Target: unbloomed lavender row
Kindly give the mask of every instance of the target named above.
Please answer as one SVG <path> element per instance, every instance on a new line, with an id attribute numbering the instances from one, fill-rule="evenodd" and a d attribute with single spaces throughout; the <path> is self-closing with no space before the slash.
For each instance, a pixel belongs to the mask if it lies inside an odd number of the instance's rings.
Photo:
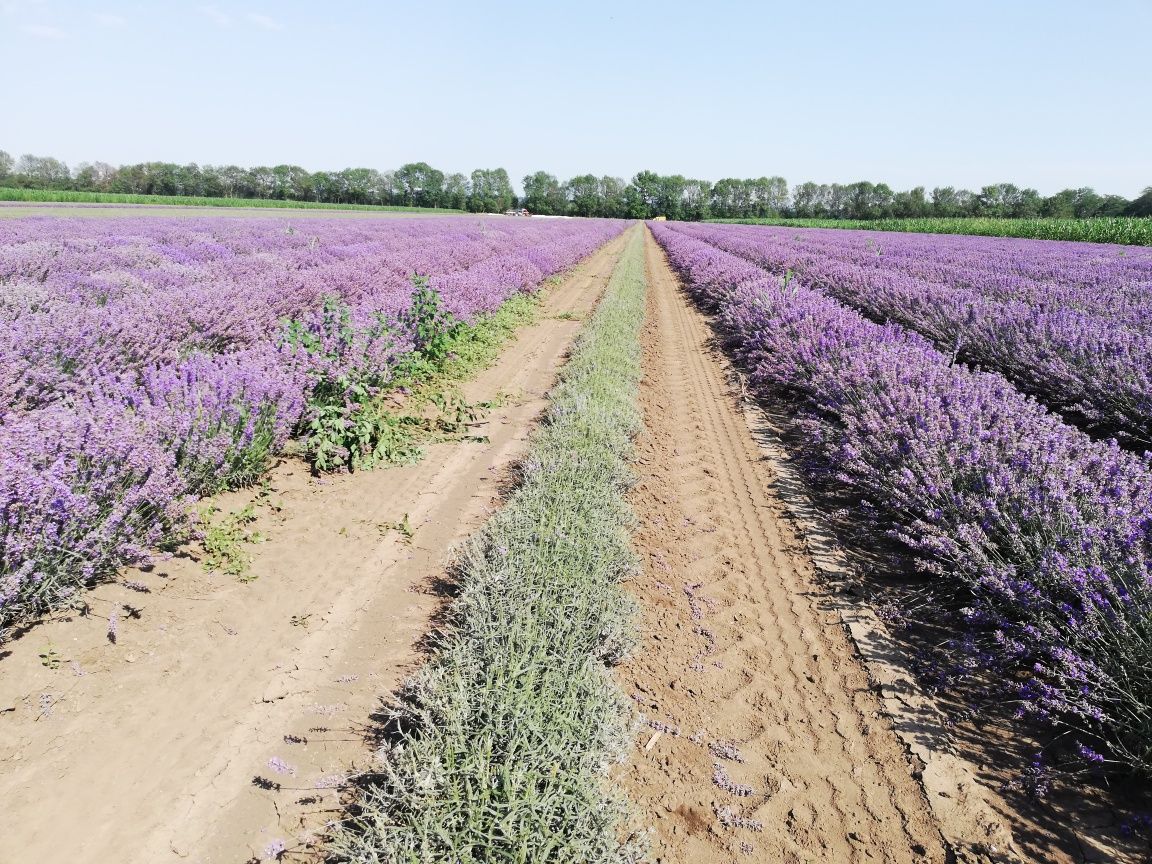
<path id="1" fill-rule="evenodd" d="M 883 255 L 866 248 L 851 236 L 838 245 L 833 238 L 851 234 L 845 231 L 811 240 L 804 235 L 782 229 L 684 225 L 676 229 L 758 264 L 776 275 L 799 274 L 811 285 L 877 319 L 897 321 L 929 337 L 940 350 L 961 360 L 1001 372 L 1023 390 L 1085 426 L 1143 447 L 1152 446 L 1152 251 L 1140 259 L 1104 255 L 1099 246 L 1089 246 L 1088 262 L 1064 253 L 1076 275 L 1066 275 L 1064 284 L 1054 279 L 1046 286 L 1018 278 L 1006 267 L 992 270 L 935 261 L 931 242 L 914 246 L 918 259 L 908 258 L 908 248 L 894 255 L 884 235 Z M 1039 269 L 1047 275 L 1057 254 L 1039 255 L 1028 248 L 1032 241 L 1010 241 L 1019 247 L 1020 270 Z M 957 257 L 955 250 L 940 249 L 936 254 L 946 262 Z M 1029 268 L 1033 259 L 1045 262 L 1045 267 Z M 1100 273 L 1092 273 L 1091 261 L 1098 262 Z M 1091 275 L 1102 277 L 1086 288 Z M 968 238 L 978 245 L 985 238 Z"/>
<path id="2" fill-rule="evenodd" d="M 1152 772 L 1152 673 L 1146 661 L 1152 649 L 1152 476 L 1148 463 L 1109 442 L 1100 442 L 1065 424 L 998 376 L 951 364 L 924 339 L 893 324 L 877 325 L 796 278 L 785 284 L 749 262 L 671 228 L 654 223 L 652 229 L 697 299 L 716 310 L 730 345 L 761 392 L 783 394 L 794 401 L 809 468 L 817 479 L 858 496 L 864 507 L 938 579 L 962 582 L 970 596 L 962 639 L 967 665 L 1011 669 L 1021 713 L 1074 730 L 1087 759 L 1103 759 L 1094 746 L 1133 770 Z"/>
<path id="3" fill-rule="evenodd" d="M 413 347 L 415 323 L 407 314 L 414 272 L 427 275 L 449 311 L 466 321 L 574 263 L 621 231 L 625 223 L 605 220 L 530 222 L 462 219 L 284 222 L 279 219 L 12 220 L 0 227 L 0 539 L 0 627 L 59 604 L 81 586 L 145 555 L 186 520 L 192 496 L 253 481 L 301 422 L 309 394 L 325 387 L 355 411 L 352 392 L 385 384 L 395 363 Z"/>

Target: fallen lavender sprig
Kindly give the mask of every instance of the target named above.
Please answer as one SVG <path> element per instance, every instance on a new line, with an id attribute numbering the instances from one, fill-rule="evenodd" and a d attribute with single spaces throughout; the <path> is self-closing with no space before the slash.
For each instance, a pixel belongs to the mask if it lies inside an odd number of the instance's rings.
<path id="1" fill-rule="evenodd" d="M 281 774 L 296 775 L 296 768 L 278 757 L 273 757 L 268 760 L 268 767 L 274 771 Z"/>
<path id="2" fill-rule="evenodd" d="M 713 771 L 712 780 L 715 785 L 725 791 L 738 797 L 748 797 L 755 794 L 755 790 L 750 786 L 737 783 L 729 777 L 722 763 L 716 762 L 713 767 Z"/>
<path id="3" fill-rule="evenodd" d="M 658 720 L 648 719 L 645 724 L 654 730 L 677 737 L 680 737 L 680 728 L 663 722 Z"/>
<path id="4" fill-rule="evenodd" d="M 763 829 L 763 823 L 758 820 L 751 818 L 735 812 L 731 806 L 726 805 L 722 807 L 715 808 L 716 815 L 722 825 L 727 828 L 747 829 L 756 832 L 761 832 Z"/>
<path id="5" fill-rule="evenodd" d="M 733 741 L 718 741 L 709 743 L 708 747 L 709 751 L 714 757 L 738 763 L 744 763 L 745 759 Z"/>
<path id="6" fill-rule="evenodd" d="M 695 591 L 701 586 L 701 582 L 693 584 L 684 584 L 683 591 L 688 599 L 690 610 L 691 620 L 696 621 L 703 620 L 704 615 Z"/>

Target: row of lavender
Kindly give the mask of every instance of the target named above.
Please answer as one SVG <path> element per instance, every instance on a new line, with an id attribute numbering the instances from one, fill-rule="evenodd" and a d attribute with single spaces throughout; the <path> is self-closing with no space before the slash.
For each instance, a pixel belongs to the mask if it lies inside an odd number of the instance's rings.
<path id="1" fill-rule="evenodd" d="M 699 302 L 717 311 L 731 348 L 747 367 L 754 387 L 792 400 L 807 465 L 817 482 L 857 497 L 865 513 L 912 552 L 922 569 L 969 595 L 959 644 L 969 667 L 1006 669 L 1022 713 L 1072 731 L 1085 757 L 1095 762 L 1108 758 L 1139 772 L 1152 772 L 1152 570 L 1152 471 L 1146 461 L 1067 425 L 998 375 L 954 365 L 925 339 L 894 324 L 877 325 L 796 277 L 786 281 L 677 229 L 653 223 L 652 229 Z"/>
<path id="2" fill-rule="evenodd" d="M 295 227 L 262 219 L 151 219 L 96 221 L 41 219 L 0 222 L 0 321 L 5 338 L 0 347 L 0 416 L 51 402 L 99 379 L 135 376 L 142 368 L 173 363 L 193 353 L 227 353 L 260 345 L 278 330 L 281 321 L 318 308 L 325 296 L 336 296 L 362 314 L 398 313 L 409 300 L 412 273 L 432 274 L 451 311 L 463 316 L 491 307 L 515 288 L 534 284 L 587 250 L 586 237 L 602 238 L 606 224 L 547 222 L 523 223 L 450 219 L 306 221 Z"/>
<path id="3" fill-rule="evenodd" d="M 1001 372 L 1018 386 L 1097 435 L 1113 435 L 1138 448 L 1152 447 L 1152 250 L 1103 245 L 971 237 L 923 237 L 862 232 L 782 229 L 740 226 L 682 225 L 678 230 L 735 254 L 781 276 L 790 272 L 876 320 L 894 320 L 929 337 L 940 350 L 960 360 Z"/>
<path id="4" fill-rule="evenodd" d="M 1152 323 L 1152 312 L 1146 305 L 1152 290 L 1152 248 L 1060 241 L 1022 240 L 1012 238 L 814 229 L 754 228 L 739 226 L 731 236 L 755 237 L 771 233 L 787 240 L 798 254 L 823 256 L 862 265 L 880 267 L 942 285 L 970 288 L 983 295 L 997 299 L 1019 300 L 1049 308 L 1073 307 L 1090 313 L 1103 313 L 1142 327 Z"/>
<path id="5" fill-rule="evenodd" d="M 0 628 L 59 604 L 83 584 L 147 557 L 147 551 L 187 523 L 192 497 L 253 481 L 301 423 L 309 395 L 324 388 L 346 415 L 359 409 L 365 393 L 382 386 L 415 346 L 421 322 L 411 313 L 414 273 L 428 276 L 443 308 L 465 322 L 573 264 L 622 230 L 624 223 L 604 220 L 530 222 L 468 219 L 373 220 L 165 219 L 23 219 L 0 224 Z"/>

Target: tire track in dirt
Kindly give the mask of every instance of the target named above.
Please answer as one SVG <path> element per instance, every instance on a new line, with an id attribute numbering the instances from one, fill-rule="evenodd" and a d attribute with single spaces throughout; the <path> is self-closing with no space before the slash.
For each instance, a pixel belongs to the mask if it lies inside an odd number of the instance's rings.
<path id="1" fill-rule="evenodd" d="M 625 244 L 622 236 L 599 250 L 544 295 L 537 322 L 522 329 L 494 365 L 462 388 L 470 403 L 510 394 L 478 430 L 489 442 L 432 445 L 419 465 L 313 480 L 299 462 L 284 461 L 269 476 L 279 513 L 262 506 L 256 526 L 271 541 L 252 548 L 252 583 L 206 573 L 198 562 L 180 557 L 131 576 L 151 590 L 140 595 L 121 585 L 101 585 L 85 597 L 98 612 L 128 602 L 143 609 L 140 621 L 122 620 L 116 645 L 108 644 L 101 618 L 46 622 L 7 646 L 0 689 L 0 740 L 0 860 L 57 864 L 155 864 L 186 859 L 204 864 L 239 864 L 283 840 L 290 849 L 336 813 L 333 779 L 366 765 L 371 753 L 362 733 L 381 693 L 394 689 L 419 661 L 416 645 L 442 601 L 428 586 L 442 574 L 446 550 L 480 524 L 496 501 L 507 466 L 519 456 L 580 323 L 557 316 L 584 316 L 593 309 Z M 379 527 L 406 515 L 416 532 L 411 542 Z M 51 670 L 38 659 L 45 646 L 55 646 L 65 665 Z M 248 503 L 252 493 L 223 496 L 217 503 L 226 510 Z M 42 693 L 53 694 L 50 712 L 42 710 Z"/>
<path id="2" fill-rule="evenodd" d="M 729 385 L 726 367 L 710 348 L 708 324 L 683 296 L 660 248 L 648 235 L 649 320 L 644 333 L 645 378 L 640 391 L 647 429 L 638 444 L 640 480 L 632 499 L 640 520 L 636 545 L 646 567 L 633 586 L 643 608 L 644 647 L 621 671 L 622 681 L 650 722 L 622 782 L 653 830 L 654 859 L 664 862 L 730 861 L 799 862 L 944 862 L 949 857 L 904 747 L 895 736 L 837 614 L 821 607 L 812 563 L 772 490 L 772 476 Z"/>

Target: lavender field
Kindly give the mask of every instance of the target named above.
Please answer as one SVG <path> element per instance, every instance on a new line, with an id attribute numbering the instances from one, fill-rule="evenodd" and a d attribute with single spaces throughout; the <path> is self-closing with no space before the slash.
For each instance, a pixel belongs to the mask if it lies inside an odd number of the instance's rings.
<path id="1" fill-rule="evenodd" d="M 492 848 L 510 860 L 642 861 L 625 800 L 670 813 L 693 806 L 714 830 L 696 836 L 662 828 L 669 860 L 779 860 L 779 849 L 808 849 L 812 860 L 851 860 L 853 848 L 902 850 L 891 861 L 949 861 L 941 842 L 973 848 L 1037 824 L 1030 804 L 981 805 L 977 837 L 934 803 L 907 761 L 915 725 L 871 694 L 872 660 L 827 611 L 835 607 L 804 543 L 809 525 L 776 486 L 779 454 L 754 436 L 715 335 L 772 413 L 821 507 L 833 508 L 874 566 L 913 576 L 912 591 L 872 610 L 919 635 L 873 634 L 952 731 L 980 699 L 1009 706 L 997 728 L 1043 750 L 1038 763 L 1003 765 L 998 742 L 979 745 L 1005 783 L 1060 776 L 1147 778 L 1152 768 L 1152 384 L 1148 376 L 1152 253 L 1144 248 L 1004 239 L 605 219 L 226 217 L 124 213 L 111 218 L 23 217 L 0 221 L 0 630 L 11 652 L 0 704 L 18 704 L 12 752 L 33 753 L 11 790 L 49 788 L 89 815 L 80 839 L 122 808 L 193 808 L 185 826 L 159 828 L 140 842 L 142 861 L 186 834 L 194 846 L 217 812 L 240 800 L 217 845 L 271 861 L 304 849 L 368 863 L 431 848 L 445 861 Z M 65 758 L 98 772 L 159 716 L 165 729 L 131 759 L 127 774 L 144 778 L 166 749 L 188 740 L 177 781 L 124 785 L 110 798 L 56 770 L 56 739 L 39 734 L 55 711 L 83 728 Z M 379 774 L 356 774 L 365 740 L 380 693 L 360 679 L 423 669 L 390 696 L 411 725 Z M 48 848 L 34 797 L 23 797 L 20 848 Z M 244 571 L 214 564 L 214 533 L 248 525 L 231 539 Z M 788 814 L 826 795 L 845 804 L 799 829 Z M 319 800 L 343 817 L 317 832 L 298 830 Z M 953 763 L 952 796 L 994 781 Z M 1084 833 L 1079 823 L 1050 832 L 1029 861 Z M 608 782 L 607 765 L 640 746 L 628 780 Z M 340 775 L 327 743 L 309 750 L 309 735 L 340 730 Z M 1143 824 L 1137 804 L 1112 799 L 1118 827 Z M 208 725 L 182 708 L 213 693 Z M 1071 811 L 1106 793 L 1072 791 Z M 482 344 L 495 360 L 466 365 Z M 443 766 L 428 794 L 427 765 Z"/>
<path id="2" fill-rule="evenodd" d="M 1148 394 L 1147 299 L 1152 291 L 1152 256 L 1145 250 L 1092 245 L 678 224 L 651 227 L 697 300 L 717 313 L 723 333 L 760 393 L 784 400 L 794 418 L 809 476 L 826 489 L 853 497 L 861 514 L 906 548 L 921 570 L 967 594 L 953 641 L 959 668 L 1003 670 L 1018 713 L 1067 731 L 1088 763 L 1111 762 L 1145 773 L 1152 769 L 1152 679 L 1146 659 L 1152 655 L 1152 469 L 1146 456 L 1106 435 L 1114 429 L 1129 445 L 1145 443 L 1152 415 Z M 1049 408 L 1066 412 L 1084 428 L 1068 424 Z"/>
<path id="3" fill-rule="evenodd" d="M 332 220 L 131 217 L 110 219 L 28 218 L 0 222 L 0 628 L 64 603 L 78 588 L 137 561 L 187 526 L 196 496 L 253 483 L 290 438 L 319 423 L 342 430 L 362 422 L 366 405 L 402 371 L 411 377 L 447 328 L 468 323 L 571 266 L 624 229 L 623 221 L 526 221 L 474 219 Z M 329 464 L 360 464 L 351 444 L 327 455 Z"/>

